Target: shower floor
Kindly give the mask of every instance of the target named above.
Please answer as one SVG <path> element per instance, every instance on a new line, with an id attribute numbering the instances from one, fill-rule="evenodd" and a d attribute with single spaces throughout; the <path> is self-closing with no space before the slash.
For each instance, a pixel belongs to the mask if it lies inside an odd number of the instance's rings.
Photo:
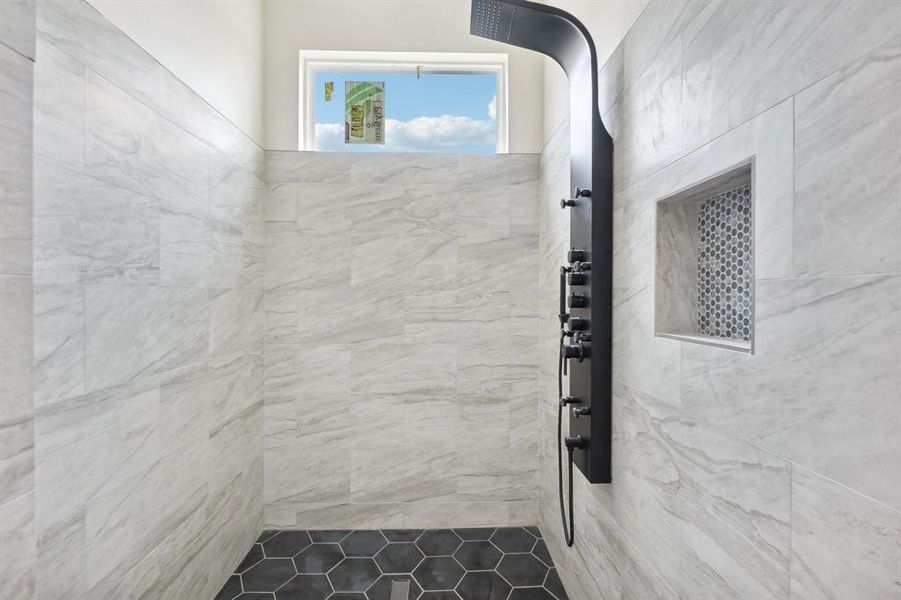
<path id="1" fill-rule="evenodd" d="M 465 528 L 430 530 L 395 529 L 379 530 L 352 530 L 264 531 L 214 600 L 399 600 L 391 594 L 393 582 L 408 582 L 409 594 L 402 600 L 569 600 L 537 527 Z"/>

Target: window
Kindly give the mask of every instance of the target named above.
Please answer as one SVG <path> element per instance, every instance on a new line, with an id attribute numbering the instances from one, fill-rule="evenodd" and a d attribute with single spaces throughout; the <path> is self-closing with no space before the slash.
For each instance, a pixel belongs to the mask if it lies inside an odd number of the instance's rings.
<path id="1" fill-rule="evenodd" d="M 365 152 L 429 152 L 484 153 L 507 152 L 507 54 L 396 53 L 305 51 L 300 54 L 300 94 L 299 145 L 301 150 Z M 373 100 L 365 109 L 383 117 L 363 120 L 363 111 L 357 104 L 351 109 L 345 105 L 345 89 L 351 90 L 351 99 L 369 96 L 356 90 L 366 89 Z M 378 131 L 371 135 L 362 133 L 364 128 Z"/>

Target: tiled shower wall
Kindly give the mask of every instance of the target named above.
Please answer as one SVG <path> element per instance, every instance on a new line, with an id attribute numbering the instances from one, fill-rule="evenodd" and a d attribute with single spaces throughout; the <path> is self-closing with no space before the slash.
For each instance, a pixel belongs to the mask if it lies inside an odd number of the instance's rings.
<path id="1" fill-rule="evenodd" d="M 32 215 L 32 83 L 34 68 L 34 6 L 29 2 L 10 2 L 3 0 L 0 4 L 0 597 L 4 600 L 20 600 L 32 598 L 35 590 L 34 481 L 34 426 L 31 387 L 32 326 L 32 268 L 31 245 Z"/>
<path id="2" fill-rule="evenodd" d="M 39 569 L 34 590 L 12 586 L 17 598 L 211 598 L 262 527 L 263 221 L 262 150 L 84 2 L 43 0 L 37 4 L 37 35 L 34 80 L 33 354 L 35 529 Z"/>
<path id="3" fill-rule="evenodd" d="M 541 203 L 542 441 L 540 522 L 571 599 L 619 598 L 800 599 L 897 599 L 901 583 L 901 407 L 898 402 L 901 375 L 901 2 L 651 2 L 601 73 L 602 113 L 615 138 L 614 484 L 593 486 L 576 476 L 576 548 L 563 549 L 556 495 L 555 391 L 556 271 L 567 243 L 567 226 L 556 202 L 567 191 L 568 130 L 562 125 L 542 154 Z M 754 356 L 654 337 L 655 201 L 753 158 L 755 162 L 755 289 L 756 317 Z"/>
<path id="4" fill-rule="evenodd" d="M 420 527 L 528 524 L 537 519 L 537 289 L 538 283 L 537 156 L 369 155 L 267 152 L 266 267 L 265 502 L 268 527 Z"/>

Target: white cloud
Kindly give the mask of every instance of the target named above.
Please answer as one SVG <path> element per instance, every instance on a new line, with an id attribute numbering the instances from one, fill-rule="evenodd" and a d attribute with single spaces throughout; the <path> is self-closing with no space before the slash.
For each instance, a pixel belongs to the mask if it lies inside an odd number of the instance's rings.
<path id="1" fill-rule="evenodd" d="M 488 113 L 491 120 L 496 120 L 496 105 L 497 97 L 498 96 L 494 95 L 488 106 Z"/>
<path id="2" fill-rule="evenodd" d="M 493 144 L 496 136 L 496 123 L 492 120 L 480 120 L 465 116 L 443 115 L 436 117 L 417 117 L 408 121 L 399 121 L 391 118 L 386 121 L 386 144 L 382 146 L 373 145 L 365 147 L 367 151 L 436 151 L 449 150 L 471 144 Z M 344 150 L 344 125 L 333 123 L 316 123 L 316 148 L 320 150 Z"/>
<path id="3" fill-rule="evenodd" d="M 315 146 L 317 150 L 331 151 L 340 150 L 344 144 L 344 124 L 332 123 L 316 123 L 315 128 Z"/>

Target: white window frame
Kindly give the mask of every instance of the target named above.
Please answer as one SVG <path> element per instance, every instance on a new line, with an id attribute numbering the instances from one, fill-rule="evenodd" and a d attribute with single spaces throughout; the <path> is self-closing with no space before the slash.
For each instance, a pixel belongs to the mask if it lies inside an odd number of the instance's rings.
<path id="1" fill-rule="evenodd" d="M 317 72 L 325 71 L 392 72 L 416 72 L 436 74 L 492 73 L 496 75 L 496 132 L 497 138 L 496 153 L 507 153 L 509 149 L 508 72 L 508 55 L 504 53 L 374 52 L 364 51 L 299 51 L 299 79 L 298 142 L 299 150 L 315 150 L 315 77 Z"/>

